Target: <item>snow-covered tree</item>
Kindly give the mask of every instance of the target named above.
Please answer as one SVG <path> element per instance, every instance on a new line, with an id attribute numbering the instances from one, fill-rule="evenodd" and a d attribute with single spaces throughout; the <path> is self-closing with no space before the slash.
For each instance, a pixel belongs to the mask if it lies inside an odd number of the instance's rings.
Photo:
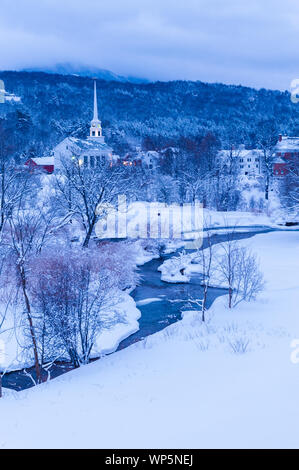
<path id="1" fill-rule="evenodd" d="M 63 162 L 63 168 L 60 174 L 57 175 L 56 181 L 58 201 L 57 202 L 64 213 L 64 217 L 76 218 L 82 225 L 85 232 L 84 247 L 88 247 L 96 223 L 99 218 L 99 214 L 106 214 L 107 209 L 112 204 L 117 202 L 117 196 L 130 193 L 131 183 L 132 181 L 130 171 L 118 166 L 111 166 L 109 162 L 104 162 L 95 168 L 85 168 L 80 159 L 75 158 L 70 162 Z"/>
<path id="2" fill-rule="evenodd" d="M 252 253 L 245 247 L 240 246 L 238 241 L 234 239 L 234 234 L 230 232 L 227 236 L 227 241 L 221 245 L 217 260 L 217 265 L 218 277 L 221 282 L 228 287 L 228 307 L 231 308 L 236 306 L 242 301 L 249 301 L 255 299 L 258 294 L 263 290 L 264 285 L 263 276 L 260 270 L 258 261 L 255 255 Z"/>
<path id="3" fill-rule="evenodd" d="M 19 296 L 18 297 L 26 319 L 34 358 L 35 369 L 37 380 L 39 383 L 42 379 L 34 319 L 34 314 L 28 289 L 28 285 L 30 276 L 30 264 L 33 258 L 39 255 L 43 247 L 46 243 L 50 235 L 53 216 L 45 208 L 31 207 L 27 206 L 28 200 L 24 199 L 20 205 L 13 211 L 9 219 L 9 228 L 5 234 L 5 246 L 8 246 L 8 256 L 6 262 L 10 266 L 12 274 L 11 282 Z"/>
<path id="4" fill-rule="evenodd" d="M 40 346 L 43 350 L 43 357 L 68 357 L 75 368 L 88 363 L 99 332 L 110 324 L 122 320 L 116 315 L 111 313 L 117 298 L 115 298 L 115 290 L 122 282 L 117 269 L 109 264 L 109 256 L 101 254 L 101 250 L 89 250 L 75 249 L 59 252 L 55 249 L 44 250 L 43 254 L 31 264 L 31 274 L 30 289 L 37 318 L 37 329 Z"/>

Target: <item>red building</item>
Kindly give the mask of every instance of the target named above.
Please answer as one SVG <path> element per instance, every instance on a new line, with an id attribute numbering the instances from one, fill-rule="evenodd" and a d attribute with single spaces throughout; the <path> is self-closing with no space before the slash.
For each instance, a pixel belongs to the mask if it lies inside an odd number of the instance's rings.
<path id="1" fill-rule="evenodd" d="M 39 158 L 30 158 L 30 159 L 26 161 L 25 166 L 27 166 L 28 167 L 30 172 L 39 171 L 51 174 L 54 172 L 54 157 L 43 157 Z"/>
<path id="2" fill-rule="evenodd" d="M 275 153 L 276 158 L 273 167 L 273 172 L 274 176 L 284 176 L 288 174 L 290 165 L 298 163 L 299 157 L 299 137 L 292 137 L 279 135 L 279 140 L 276 147 L 276 155 Z"/>

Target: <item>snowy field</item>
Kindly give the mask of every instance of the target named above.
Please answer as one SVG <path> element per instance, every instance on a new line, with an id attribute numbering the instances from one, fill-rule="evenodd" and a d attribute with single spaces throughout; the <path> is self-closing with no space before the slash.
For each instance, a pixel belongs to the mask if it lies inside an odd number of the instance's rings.
<path id="1" fill-rule="evenodd" d="M 202 325 L 196 313 L 186 313 L 181 321 L 135 345 L 32 389 L 18 393 L 7 391 L 0 403 L 1 426 L 0 431 L 0 448 L 22 447 L 115 448 L 160 448 L 299 447 L 298 427 L 299 415 L 298 397 L 299 381 L 299 365 L 291 362 L 291 341 L 299 336 L 299 291 L 298 278 L 299 234 L 294 232 L 275 232 L 256 236 L 243 242 L 258 254 L 267 285 L 259 300 L 253 303 L 242 304 L 230 313 L 224 304 L 226 299 L 220 297 L 210 310 L 208 325 Z"/>

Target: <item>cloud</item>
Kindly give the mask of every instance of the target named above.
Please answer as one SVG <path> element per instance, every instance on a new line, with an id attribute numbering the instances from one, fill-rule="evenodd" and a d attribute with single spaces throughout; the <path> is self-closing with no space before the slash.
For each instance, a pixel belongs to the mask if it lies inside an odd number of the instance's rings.
<path id="1" fill-rule="evenodd" d="M 13 2 L 9 0 L 1 0 L 0 35 L 1 50 L 0 69 L 13 69 L 36 66 L 48 66 L 63 61 L 80 63 L 110 69 L 119 74 L 142 76 L 155 80 L 182 79 L 200 80 L 213 82 L 240 83 L 253 86 L 286 89 L 291 81 L 298 76 L 299 71 L 296 67 L 297 46 L 299 38 L 299 6 L 291 0 L 250 0 L 187 0 L 177 3 L 172 0 L 111 0 L 104 2 L 97 0 L 42 0 L 27 0 L 23 2 Z"/>

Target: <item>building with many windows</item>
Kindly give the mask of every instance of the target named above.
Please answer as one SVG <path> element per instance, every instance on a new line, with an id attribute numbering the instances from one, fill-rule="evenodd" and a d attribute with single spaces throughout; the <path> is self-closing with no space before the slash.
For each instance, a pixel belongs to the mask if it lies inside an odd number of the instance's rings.
<path id="1" fill-rule="evenodd" d="M 219 152 L 218 156 L 219 162 L 222 168 L 229 165 L 230 160 L 232 160 L 234 170 L 240 174 L 245 176 L 252 177 L 256 177 L 261 175 L 262 171 L 262 153 L 260 149 L 255 149 L 247 150 L 243 144 L 238 149 L 228 150 L 223 150 Z"/>

